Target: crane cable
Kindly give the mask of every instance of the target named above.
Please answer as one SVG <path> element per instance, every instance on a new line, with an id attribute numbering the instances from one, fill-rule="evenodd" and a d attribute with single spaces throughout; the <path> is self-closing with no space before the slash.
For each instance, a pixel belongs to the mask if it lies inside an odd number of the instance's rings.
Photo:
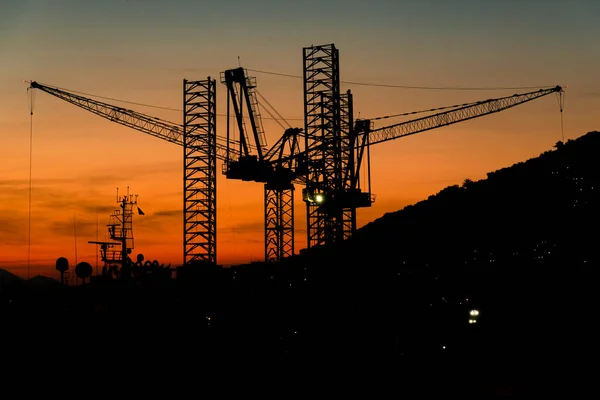
<path id="1" fill-rule="evenodd" d="M 167 107 L 148 104 L 119 99 L 111 97 L 96 95 L 80 91 L 73 90 L 65 88 L 43 84 L 45 86 L 60 90 L 71 93 L 87 96 L 100 99 L 114 101 L 127 104 L 137 105 L 139 106 L 165 110 L 172 111 L 182 112 L 183 109 Z M 218 113 L 215 115 L 222 117 L 227 117 L 227 115 Z M 293 118 L 290 120 L 303 120 L 303 118 Z M 273 117 L 271 118 L 263 118 L 266 119 L 272 119 L 276 120 L 278 119 Z M 243 118 L 249 118 L 248 116 Z M 282 117 L 281 119 L 285 121 Z"/>
<path id="2" fill-rule="evenodd" d="M 391 118 L 412 115 L 431 112 L 439 111 L 464 107 L 468 107 L 483 103 L 485 101 L 477 101 L 475 102 L 465 103 L 448 106 L 439 107 L 410 112 L 401 113 L 378 117 L 368 119 L 372 121 Z M 560 112 L 562 113 L 563 109 L 564 103 L 564 98 L 562 98 L 563 93 L 562 91 L 556 94 L 560 96 L 559 101 Z M 505 99 L 513 96 L 506 96 L 499 99 Z M 562 120 L 562 114 L 561 115 Z"/>
<path id="3" fill-rule="evenodd" d="M 423 113 L 430 112 L 438 111 L 462 107 L 474 105 L 481 102 L 474 102 L 470 103 L 457 104 L 450 106 L 446 106 L 428 109 L 416 111 L 390 115 L 373 118 L 370 118 L 370 120 L 378 120 L 391 118 L 396 117 L 405 116 Z"/>
<path id="4" fill-rule="evenodd" d="M 274 112 L 279 118 L 273 118 L 274 119 L 275 119 L 282 129 L 286 129 L 285 128 L 279 121 L 283 121 L 289 127 L 287 128 L 292 128 L 288 121 L 284 118 L 266 98 L 265 98 L 256 88 L 255 91 L 258 95 Z M 273 117 L 273 116 L 269 111 L 269 114 Z"/>
<path id="5" fill-rule="evenodd" d="M 541 86 L 505 87 L 437 87 L 415 86 L 377 84 L 358 82 L 341 81 L 341 83 L 370 86 L 391 87 L 395 88 L 414 89 L 445 90 L 510 90 L 533 89 L 539 89 Z M 182 109 L 159 106 L 113 98 L 54 86 L 44 85 L 53 88 L 69 92 L 102 99 L 114 101 L 146 107 L 182 112 Z M 370 120 L 377 120 L 403 116 L 413 115 L 428 112 L 439 111 L 464 106 L 472 105 L 478 102 L 466 103 L 411 112 L 402 113 L 372 118 Z M 265 98 L 257 89 L 256 92 L 275 112 L 280 118 L 273 117 L 273 114 L 267 111 L 270 116 L 262 119 L 271 119 L 276 121 L 283 128 L 279 121 L 283 121 L 290 127 L 288 120 L 303 120 L 303 118 L 292 118 L 284 119 L 281 115 Z M 254 72 L 282 76 L 296 78 L 303 78 L 300 76 L 245 68 L 246 70 Z M 216 115 L 223 117 L 228 115 L 216 113 Z M 546 85 L 541 88 L 552 87 L 552 85 Z"/>
<path id="6" fill-rule="evenodd" d="M 257 102 L 257 104 L 261 105 L 263 110 L 273 118 L 270 118 L 276 120 L 277 124 L 284 130 L 285 130 L 285 128 L 281 122 L 277 119 L 276 119 L 271 111 L 267 108 L 263 106 L 261 102 Z M 261 114 L 260 119 L 262 119 L 263 118 Z"/>
<path id="7" fill-rule="evenodd" d="M 446 90 L 467 91 L 504 90 L 537 89 L 541 87 L 553 87 L 553 85 L 532 86 L 510 87 L 455 87 L 449 86 L 445 87 L 423 86 L 396 85 L 390 84 L 383 84 L 349 81 L 340 81 L 340 83 L 363 86 L 381 87 L 392 88 L 408 89 L 431 90 Z M 304 77 L 296 75 L 260 70 L 246 68 L 249 71 L 272 75 L 294 78 L 302 78 Z"/>
<path id="8" fill-rule="evenodd" d="M 30 116 L 29 148 L 29 176 L 28 199 L 28 243 L 27 270 L 27 279 L 30 280 L 31 249 L 31 214 L 32 192 L 32 173 L 33 137 L 33 111 L 35 99 L 35 91 L 30 91 L 28 86 L 27 93 Z"/>

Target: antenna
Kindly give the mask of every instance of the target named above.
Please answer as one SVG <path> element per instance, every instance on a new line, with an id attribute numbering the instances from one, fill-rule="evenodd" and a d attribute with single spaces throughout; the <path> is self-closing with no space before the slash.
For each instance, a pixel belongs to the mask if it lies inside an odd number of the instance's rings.
<path id="1" fill-rule="evenodd" d="M 98 211 L 98 207 L 96 207 L 96 242 L 100 241 L 99 240 L 98 233 L 99 229 L 98 226 L 99 222 Z M 96 244 L 96 275 L 98 275 L 98 244 Z"/>
<path id="2" fill-rule="evenodd" d="M 76 223 L 76 217 L 74 212 L 73 226 L 74 230 L 74 241 L 75 261 L 75 265 L 77 265 L 77 242 Z"/>

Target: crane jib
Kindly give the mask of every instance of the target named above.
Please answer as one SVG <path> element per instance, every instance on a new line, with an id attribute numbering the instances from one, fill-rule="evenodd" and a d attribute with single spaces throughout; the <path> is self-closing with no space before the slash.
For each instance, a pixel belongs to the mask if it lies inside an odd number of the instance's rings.
<path id="1" fill-rule="evenodd" d="M 562 93 L 564 89 L 557 85 L 556 87 L 530 92 L 472 103 L 457 108 L 427 116 L 375 129 L 369 129 L 370 124 L 364 120 L 361 121 L 362 132 L 356 134 L 368 134 L 369 138 L 369 144 L 371 145 L 411 135 L 444 126 L 480 117 L 504 110 L 547 95 L 553 93 Z"/>

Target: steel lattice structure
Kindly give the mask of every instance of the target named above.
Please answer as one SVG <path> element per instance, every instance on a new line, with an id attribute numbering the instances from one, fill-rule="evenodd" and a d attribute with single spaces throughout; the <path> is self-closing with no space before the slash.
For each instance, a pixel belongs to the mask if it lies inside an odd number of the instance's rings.
<path id="1" fill-rule="evenodd" d="M 341 143 L 340 150 L 341 154 L 342 174 L 342 185 L 343 191 L 342 195 L 347 199 L 347 193 L 352 190 L 355 179 L 355 160 L 354 155 L 355 153 L 353 135 L 353 110 L 352 95 L 349 90 L 340 97 L 340 123 L 341 135 L 340 139 Z M 347 239 L 355 233 L 356 229 L 356 205 L 351 202 L 347 202 L 341 205 L 341 217 L 343 240 Z"/>
<path id="2" fill-rule="evenodd" d="M 269 185 L 265 184 L 265 202 L 264 206 L 265 214 L 265 261 L 270 262 L 279 261 L 294 254 L 294 188 L 284 189 L 278 188 L 270 189 Z"/>
<path id="3" fill-rule="evenodd" d="M 335 189 L 343 187 L 342 174 L 343 169 L 340 94 L 339 67 L 339 52 L 333 44 L 303 48 L 305 148 L 308 164 L 304 199 L 314 196 L 323 196 L 330 199 Z M 343 214 L 338 207 L 324 207 L 316 202 L 307 201 L 307 237 L 308 247 L 327 245 L 342 240 L 344 236 Z"/>
<path id="4" fill-rule="evenodd" d="M 184 159 L 184 266 L 197 261 L 202 261 L 216 264 L 216 169 L 217 154 L 216 131 L 216 81 L 209 79 L 198 81 L 183 81 L 184 98 L 183 103 L 183 137 Z"/>

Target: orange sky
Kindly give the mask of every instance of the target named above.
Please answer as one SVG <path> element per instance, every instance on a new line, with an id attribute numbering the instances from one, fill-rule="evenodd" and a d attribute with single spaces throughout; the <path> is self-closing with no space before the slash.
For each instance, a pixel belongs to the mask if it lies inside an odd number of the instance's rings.
<path id="1" fill-rule="evenodd" d="M 24 277 L 37 275 L 56 276 L 54 261 L 62 256 L 96 266 L 97 252 L 88 240 L 105 239 L 107 218 L 116 206 L 116 189 L 122 194 L 128 186 L 146 215 L 134 217 L 135 252 L 174 266 L 182 262 L 182 148 L 110 122 L 42 92 L 27 92 L 25 79 L 110 98 L 178 109 L 182 106 L 182 79 L 218 78 L 222 70 L 238 67 L 302 76 L 302 48 L 314 44 L 335 43 L 340 52 L 341 81 L 396 85 L 486 87 L 568 85 L 563 116 L 565 141 L 599 129 L 600 86 L 597 70 L 600 60 L 596 44 L 600 34 L 594 15 L 600 17 L 596 2 L 576 1 L 562 9 L 555 5 L 539 11 L 524 5 L 505 6 L 503 23 L 494 19 L 500 10 L 482 6 L 469 9 L 475 20 L 454 9 L 443 10 L 446 20 L 438 20 L 431 11 L 445 3 L 428 2 L 397 8 L 388 2 L 372 1 L 366 15 L 357 2 L 352 12 L 325 6 L 310 25 L 306 3 L 302 9 L 262 0 L 262 14 L 249 9 L 246 21 L 230 14 L 225 5 L 205 15 L 191 7 L 166 7 L 164 3 L 122 2 L 115 0 L 96 5 L 60 1 L 66 12 L 45 2 L 14 2 L 0 18 L 0 49 L 5 56 L 0 62 L 0 182 L 0 267 Z M 541 154 L 561 139 L 561 118 L 555 94 L 502 112 L 371 147 L 372 191 L 378 197 L 371 208 L 358 210 L 359 227 L 385 214 L 428 197 L 446 186 L 484 178 L 486 173 Z M 263 184 L 227 180 L 219 174 L 217 184 L 217 262 L 226 265 L 264 259 Z M 504 96 L 529 90 L 412 90 L 344 83 L 341 89 L 354 93 L 355 117 L 369 118 Z M 294 126 L 302 127 L 302 79 L 255 73 L 260 93 Z M 296 252 L 306 246 L 304 209 L 299 186 L 296 193 Z M 137 106 L 102 100 L 181 124 L 181 112 Z M 271 146 L 283 132 L 278 123 L 266 119 L 262 121 Z M 226 88 L 217 81 L 217 113 L 226 114 Z M 225 116 L 217 117 L 217 134 L 225 136 Z M 235 19 L 228 29 L 214 19 Z M 27 103 L 34 94 L 33 117 Z M 198 13 L 198 26 L 190 17 Z M 386 125 L 400 120 L 384 120 Z"/>

